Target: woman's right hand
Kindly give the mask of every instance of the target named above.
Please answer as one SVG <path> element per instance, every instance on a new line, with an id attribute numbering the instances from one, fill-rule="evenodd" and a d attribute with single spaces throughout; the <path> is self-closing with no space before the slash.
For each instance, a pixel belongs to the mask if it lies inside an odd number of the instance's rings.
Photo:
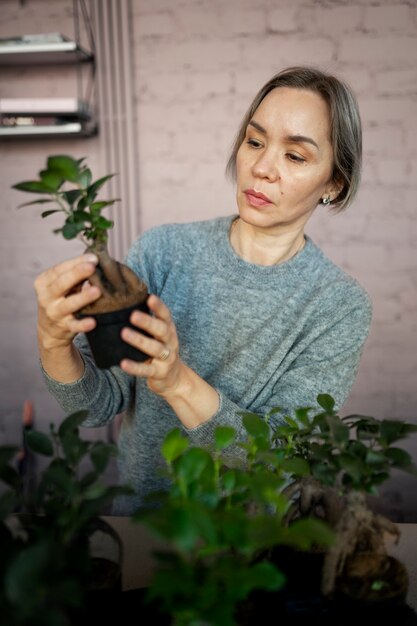
<path id="1" fill-rule="evenodd" d="M 85 306 L 97 300 L 101 295 L 98 287 L 92 286 L 87 282 L 90 276 L 94 273 L 98 260 L 94 254 L 86 254 L 61 263 L 45 271 L 37 277 L 34 284 L 38 302 L 38 337 L 41 350 L 53 351 L 69 347 L 76 334 L 92 330 L 96 323 L 93 317 L 78 319 L 73 315 Z M 83 282 L 83 289 L 76 291 L 75 287 Z"/>

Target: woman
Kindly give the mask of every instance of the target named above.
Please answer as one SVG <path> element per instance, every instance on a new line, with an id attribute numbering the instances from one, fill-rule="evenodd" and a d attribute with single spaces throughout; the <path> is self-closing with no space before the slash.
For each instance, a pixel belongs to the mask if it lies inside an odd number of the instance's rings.
<path id="1" fill-rule="evenodd" d="M 356 102 L 348 87 L 334 77 L 312 68 L 290 68 L 273 77 L 258 93 L 242 123 L 227 168 L 236 180 L 238 215 L 189 224 L 160 226 L 145 233 L 130 249 L 126 263 L 147 282 L 151 295 L 147 301 L 153 315 L 135 312 L 130 319 L 137 330 L 123 329 L 122 339 L 149 355 L 149 360 L 141 363 L 125 360 L 107 372 L 95 368 L 83 337 L 73 338 L 94 328 L 94 319 L 77 320 L 73 313 L 101 295 L 93 285 L 74 295 L 70 289 L 93 274 L 96 258 L 86 256 L 67 261 L 43 273 L 35 282 L 39 301 L 39 341 L 41 360 L 50 390 L 66 410 L 89 409 L 88 427 L 105 425 L 117 414 L 125 411 L 119 440 L 121 479 L 132 483 L 138 496 L 118 503 L 118 514 L 129 514 L 142 503 L 144 495 L 166 484 L 160 474 L 160 445 L 166 433 L 180 424 L 195 445 L 210 444 L 216 425 L 229 424 L 241 431 L 239 411 L 246 410 L 263 415 L 278 405 L 285 414 L 300 406 L 315 406 L 318 393 L 330 393 L 340 407 L 351 388 L 370 323 L 371 309 L 368 297 L 360 286 L 327 258 L 304 233 L 305 225 L 319 203 L 341 209 L 351 202 L 359 185 L 361 161 L 361 127 Z"/>

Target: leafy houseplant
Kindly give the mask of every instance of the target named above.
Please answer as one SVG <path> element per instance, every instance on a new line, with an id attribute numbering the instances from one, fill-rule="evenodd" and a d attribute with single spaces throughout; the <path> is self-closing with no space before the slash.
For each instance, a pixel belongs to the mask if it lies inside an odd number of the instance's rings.
<path id="1" fill-rule="evenodd" d="M 273 593 L 283 587 L 285 580 L 281 572 L 261 555 L 271 546 L 283 544 L 306 549 L 314 542 L 327 545 L 331 539 L 331 534 L 319 520 L 300 520 L 288 526 L 283 521 L 288 508 L 288 499 L 281 493 L 285 482 L 285 460 L 279 452 L 271 450 L 269 425 L 256 415 L 248 415 L 243 419 L 248 437 L 240 444 L 246 452 L 246 463 L 236 465 L 226 456 L 228 446 L 237 439 L 233 427 L 218 427 L 215 434 L 215 444 L 212 450 L 192 446 L 177 428 L 170 432 L 165 439 L 162 448 L 172 486 L 167 492 L 152 495 L 152 508 L 136 514 L 133 518 L 147 526 L 165 545 L 157 554 L 159 565 L 149 591 L 149 597 L 172 621 L 166 622 L 179 626 L 228 626 L 234 624 L 268 623 L 263 603 L 256 602 L 256 590 Z"/>
<path id="2" fill-rule="evenodd" d="M 78 427 L 87 414 L 84 410 L 66 418 L 56 430 L 52 425 L 50 435 L 30 430 L 25 434 L 27 447 L 50 461 L 42 471 L 35 491 L 29 501 L 25 499 L 21 479 L 13 466 L 16 448 L 0 447 L 0 476 L 3 486 L 0 499 L 0 549 L 2 557 L 0 561 L 0 607 L 1 623 L 10 626 L 65 626 L 79 623 L 97 593 L 92 592 L 102 587 L 107 593 L 100 594 L 100 603 L 104 605 L 111 591 L 121 587 L 121 546 L 119 536 L 100 516 L 104 506 L 117 495 L 131 491 L 125 487 L 103 485 L 101 478 L 111 457 L 117 452 L 114 446 L 100 442 L 89 442 L 81 440 Z M 96 559 L 92 552 L 92 542 L 97 532 L 103 533 L 115 543 L 119 550 L 119 561 Z M 88 461 L 91 468 L 83 472 L 80 467 Z"/>
<path id="3" fill-rule="evenodd" d="M 360 415 L 349 415 L 342 418 L 337 415 L 333 398 L 325 393 L 317 397 L 322 411 L 310 418 L 311 410 L 307 408 L 299 409 L 294 418 L 286 417 L 285 423 L 274 430 L 274 437 L 287 458 L 307 463 L 308 472 L 294 480 L 284 491 L 293 502 L 286 514 L 287 523 L 304 517 L 318 516 L 329 524 L 336 536 L 335 542 L 325 551 L 321 579 L 322 594 L 327 597 L 344 597 L 372 605 L 381 600 L 398 597 L 404 601 L 409 580 L 403 565 L 388 555 L 384 541 L 384 534 L 388 533 L 399 539 L 399 528 L 388 519 L 373 512 L 368 505 L 367 494 L 375 494 L 379 485 L 388 479 L 393 468 L 397 468 L 416 474 L 416 469 L 409 454 L 395 445 L 400 440 L 417 431 L 417 425 L 398 420 L 378 420 L 372 417 Z"/>
<path id="4" fill-rule="evenodd" d="M 13 185 L 14 189 L 41 195 L 41 198 L 25 203 L 21 206 L 52 203 L 54 207 L 42 212 L 42 218 L 60 212 L 64 214 L 65 220 L 63 226 L 54 230 L 68 240 L 80 237 L 86 247 L 86 252 L 93 252 L 98 258 L 98 264 L 95 272 L 89 280 L 91 284 L 98 286 L 102 294 L 98 300 L 82 309 L 79 315 L 90 315 L 96 317 L 97 327 L 87 335 L 98 367 L 108 367 L 119 363 L 124 356 L 138 360 L 142 360 L 148 357 L 119 339 L 121 327 L 129 324 L 128 319 L 132 310 L 139 309 L 147 311 L 146 300 L 148 294 L 146 285 L 130 268 L 114 259 L 108 254 L 108 230 L 113 227 L 113 223 L 102 215 L 103 209 L 115 203 L 116 199 L 106 200 L 97 200 L 98 191 L 113 175 L 108 175 L 93 181 L 91 171 L 81 158 L 77 160 L 67 155 L 48 156 L 46 168 L 39 172 L 39 178 L 35 180 L 25 181 Z M 116 345 L 110 345 L 109 353 L 105 352 L 105 347 L 109 342 L 109 336 Z M 108 335 L 103 338 L 101 334 L 101 326 Z"/>

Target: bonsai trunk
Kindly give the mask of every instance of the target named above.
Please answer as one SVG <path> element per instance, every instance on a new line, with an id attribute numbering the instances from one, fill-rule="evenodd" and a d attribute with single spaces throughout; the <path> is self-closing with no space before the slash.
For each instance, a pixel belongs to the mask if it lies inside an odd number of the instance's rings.
<path id="1" fill-rule="evenodd" d="M 106 242 L 96 242 L 87 248 L 86 252 L 94 253 L 98 257 L 99 261 L 94 274 L 90 277 L 89 282 L 99 288 L 102 294 L 98 300 L 82 309 L 81 313 L 86 315 L 111 312 L 145 302 L 148 294 L 146 285 L 130 268 L 114 259 L 109 255 Z"/>
<path id="2" fill-rule="evenodd" d="M 366 553 L 369 565 L 376 558 L 379 562 L 381 558 L 387 558 L 384 536 L 386 532 L 394 536 L 398 542 L 399 534 L 398 527 L 388 519 L 371 511 L 367 506 L 365 494 L 357 491 L 352 491 L 347 495 L 346 506 L 335 528 L 336 541 L 326 552 L 323 568 L 322 591 L 324 595 L 329 595 L 334 591 L 337 579 L 343 574 L 348 563 L 356 560 L 362 554 Z"/>

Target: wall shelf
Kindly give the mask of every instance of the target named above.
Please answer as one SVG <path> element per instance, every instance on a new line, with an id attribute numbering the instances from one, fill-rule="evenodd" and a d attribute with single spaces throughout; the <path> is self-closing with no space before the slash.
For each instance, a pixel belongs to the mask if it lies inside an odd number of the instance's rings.
<path id="1" fill-rule="evenodd" d="M 0 66 L 20 66 L 40 64 L 70 64 L 93 61 L 93 54 L 75 42 L 58 33 L 53 35 L 37 36 L 24 36 L 20 38 L 6 39 L 0 39 Z"/>
<path id="2" fill-rule="evenodd" d="M 87 126 L 80 122 L 69 122 L 53 126 L 49 125 L 30 125 L 7 127 L 0 127 L 0 138 L 26 138 L 65 137 L 90 137 L 97 134 L 97 124 Z"/>
<path id="3" fill-rule="evenodd" d="M 59 33 L 45 33 L 47 34 L 26 35 L 0 39 L 0 67 L 29 67 L 35 65 L 44 65 L 69 64 L 78 66 L 78 93 L 76 98 L 0 98 L 0 140 L 10 138 L 79 137 L 89 137 L 98 133 L 98 125 L 88 104 L 81 97 L 81 72 L 80 65 L 89 62 L 92 68 L 92 80 L 94 76 L 94 55 L 78 43 Z"/>
<path id="4" fill-rule="evenodd" d="M 92 113 L 87 103 L 76 98 L 2 98 L 0 102 L 0 137 L 7 137 L 78 136 L 86 137 L 96 134 L 97 126 Z"/>

